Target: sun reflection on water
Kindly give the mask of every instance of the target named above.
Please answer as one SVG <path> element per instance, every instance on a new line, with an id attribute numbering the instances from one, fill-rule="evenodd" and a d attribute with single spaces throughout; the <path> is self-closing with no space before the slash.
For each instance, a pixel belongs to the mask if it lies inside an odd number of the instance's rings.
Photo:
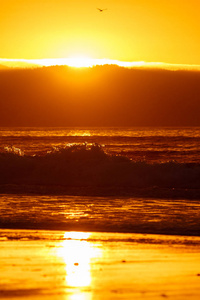
<path id="1" fill-rule="evenodd" d="M 61 245 L 58 249 L 57 255 L 63 259 L 65 264 L 66 274 L 66 283 L 68 287 L 79 288 L 88 287 L 92 284 L 91 263 L 97 258 L 101 256 L 101 251 L 98 245 L 86 240 L 91 236 L 91 233 L 85 232 L 66 232 L 64 235 L 64 240 Z M 74 292 L 70 299 L 73 300 L 78 299 L 82 300 L 89 299 L 84 293 L 79 294 Z"/>
<path id="2" fill-rule="evenodd" d="M 83 293 L 79 292 L 81 293 L 75 293 L 70 295 L 68 299 L 71 300 L 90 300 L 92 299 L 92 295 L 89 294 L 88 296 L 88 293 Z"/>
<path id="3" fill-rule="evenodd" d="M 88 130 L 71 130 L 68 135 L 71 136 L 77 137 L 75 136 L 80 137 L 78 136 L 83 137 L 88 137 L 92 136 L 91 132 Z"/>

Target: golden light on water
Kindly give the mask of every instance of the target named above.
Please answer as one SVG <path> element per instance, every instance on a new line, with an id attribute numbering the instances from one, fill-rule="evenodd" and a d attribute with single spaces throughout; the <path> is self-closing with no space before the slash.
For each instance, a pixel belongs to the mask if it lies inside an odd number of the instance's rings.
<path id="1" fill-rule="evenodd" d="M 63 235 L 65 240 L 62 243 L 61 247 L 58 248 L 57 255 L 63 259 L 65 264 L 66 274 L 66 282 L 67 286 L 79 288 L 77 287 L 89 287 L 92 281 L 91 268 L 91 264 L 96 258 L 100 257 L 102 253 L 98 246 L 86 240 L 92 235 L 87 232 L 67 232 Z M 80 296 L 73 294 L 72 299 L 82 300 L 85 299 L 82 294 Z"/>
<path id="2" fill-rule="evenodd" d="M 69 133 L 70 136 L 75 136 L 73 137 L 78 136 L 87 137 L 92 136 L 91 132 L 88 130 L 73 130 L 75 131 L 70 131 L 70 135 Z"/>
<path id="3" fill-rule="evenodd" d="M 1 263 L 1 296 L 5 299 L 17 298 L 28 299 L 76 300 L 111 299 L 159 299 L 163 298 L 176 299 L 191 299 L 200 300 L 199 281 L 200 262 L 199 257 L 199 237 L 192 237 L 139 234 L 105 233 L 63 232 L 51 231 L 20 230 L 16 231 L 6 229 L 1 231 L 0 251 Z"/>
<path id="4" fill-rule="evenodd" d="M 81 293 L 76 293 L 71 295 L 70 294 L 68 299 L 71 300 L 90 300 L 92 299 L 92 295 L 90 295 L 83 293 L 79 292 Z"/>

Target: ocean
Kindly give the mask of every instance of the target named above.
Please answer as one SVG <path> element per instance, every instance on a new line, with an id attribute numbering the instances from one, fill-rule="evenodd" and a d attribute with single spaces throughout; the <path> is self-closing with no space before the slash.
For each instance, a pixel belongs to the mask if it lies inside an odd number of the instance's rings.
<path id="1" fill-rule="evenodd" d="M 184 235 L 199 235 L 200 231 L 199 211 L 200 187 L 200 128 L 37 128 L 1 128 L 0 133 L 1 146 L 0 151 L 0 187 L 1 197 L 0 228 L 7 228 L 70 230 L 76 230 L 110 232 L 129 232 L 175 234 Z"/>
<path id="2" fill-rule="evenodd" d="M 200 163 L 200 127 L 172 128 L 153 128 L 149 127 L 139 128 L 122 128 L 0 128 L 0 147 L 1 153 L 6 151 L 17 152 L 17 148 L 26 155 L 40 155 L 45 154 L 56 148 L 63 148 L 72 145 L 80 145 L 85 143 L 90 144 L 98 144 L 102 146 L 106 153 L 113 155 L 123 155 L 135 161 L 141 161 L 162 163 L 166 162 L 175 161 L 179 163 Z"/>
<path id="3" fill-rule="evenodd" d="M 200 239 L 200 128 L 1 128 L 0 133 L 0 285 L 0 299 L 45 299 L 58 300 L 145 299 L 154 300 L 166 298 L 175 299 L 199 299 L 200 257 L 199 253 Z"/>

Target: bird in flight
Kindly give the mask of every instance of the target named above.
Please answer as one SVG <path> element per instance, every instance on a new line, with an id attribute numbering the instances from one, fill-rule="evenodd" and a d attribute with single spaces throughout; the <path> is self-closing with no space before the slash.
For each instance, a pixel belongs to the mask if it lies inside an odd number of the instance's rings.
<path id="1" fill-rule="evenodd" d="M 96 9 L 100 11 L 98 12 L 104 12 L 102 11 L 107 10 L 107 8 L 103 9 L 99 8 Z"/>

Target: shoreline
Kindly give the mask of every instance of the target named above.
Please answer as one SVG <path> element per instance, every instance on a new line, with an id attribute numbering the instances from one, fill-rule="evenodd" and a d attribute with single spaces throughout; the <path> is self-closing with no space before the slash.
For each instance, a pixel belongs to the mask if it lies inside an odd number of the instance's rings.
<path id="1" fill-rule="evenodd" d="M 169 199 L 133 197 L 96 196 L 75 196 L 55 195 L 19 194 L 1 194 L 0 228 L 17 229 L 49 230 L 97 232 L 105 232 L 156 234 L 184 236 L 200 236 L 200 229 L 199 210 L 200 204 L 199 200 L 192 200 L 180 199 L 182 200 Z"/>
<path id="2" fill-rule="evenodd" d="M 179 237 L 196 238 L 200 238 L 200 234 L 190 233 L 182 233 L 174 231 L 172 232 L 159 231 L 155 231 L 149 230 L 150 231 L 144 230 L 145 231 L 140 230 L 136 231 L 115 231 L 114 229 L 109 231 L 101 229 L 97 230 L 91 230 L 91 227 L 83 229 L 82 230 L 82 226 L 77 226 L 79 227 L 73 226 L 70 227 L 64 226 L 56 229 L 55 227 L 36 227 L 32 226 L 28 227 L 18 226 L 4 226 L 0 225 L 0 231 L 3 230 L 14 230 L 19 231 L 23 230 L 28 231 L 30 230 L 35 231 L 48 231 L 55 232 L 53 231 L 60 232 L 64 232 L 62 231 L 68 232 L 72 232 L 70 231 L 77 232 L 81 232 L 79 231 L 86 232 L 96 233 L 113 234 L 133 234 L 153 235 L 157 236 L 157 235 L 169 237 L 171 236 L 174 237 Z"/>
<path id="3" fill-rule="evenodd" d="M 28 297 L 28 299 L 38 299 L 63 300 L 82 299 L 86 300 L 97 299 L 141 299 L 156 300 L 168 297 L 173 300 L 178 299 L 188 299 L 197 300 L 200 296 L 199 284 L 200 280 L 200 271 L 199 248 L 200 238 L 171 237 L 151 235 L 119 234 L 79 232 L 69 232 L 45 231 L 39 232 L 31 230 L 25 231 L 0 230 L 1 237 L 0 242 L 0 266 L 1 274 L 0 299 L 11 299 Z M 11 238 L 6 240 L 6 236 Z"/>

